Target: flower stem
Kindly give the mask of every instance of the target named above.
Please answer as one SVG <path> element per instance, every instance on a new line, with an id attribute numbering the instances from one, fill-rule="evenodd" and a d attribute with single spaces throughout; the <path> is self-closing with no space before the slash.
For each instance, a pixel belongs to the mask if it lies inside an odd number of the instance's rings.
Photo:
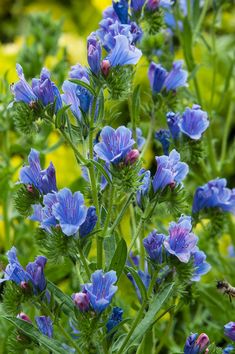
<path id="1" fill-rule="evenodd" d="M 222 171 L 224 161 L 226 154 L 228 138 L 230 126 L 232 121 L 233 114 L 233 105 L 231 101 L 230 103 L 227 114 L 225 126 L 222 143 L 221 153 L 220 162 L 220 170 Z"/>
<path id="2" fill-rule="evenodd" d="M 145 219 L 142 217 L 139 222 L 136 232 L 133 238 L 132 239 L 131 243 L 128 250 L 128 254 L 130 254 L 130 252 L 136 241 L 141 231 Z"/>
<path id="3" fill-rule="evenodd" d="M 80 246 L 78 246 L 79 255 L 81 260 L 81 262 L 83 265 L 88 278 L 89 279 L 90 279 L 91 273 L 88 265 L 87 260 L 83 253 L 82 248 L 81 250 Z"/>
<path id="4" fill-rule="evenodd" d="M 66 141 L 70 146 L 73 150 L 75 155 L 78 162 L 78 163 L 80 162 L 84 164 L 88 163 L 87 162 L 86 160 L 78 150 L 74 143 L 71 140 L 67 135 L 61 127 L 59 130 L 62 135 Z"/>
<path id="5" fill-rule="evenodd" d="M 155 125 L 155 117 L 154 110 L 152 110 L 151 115 L 150 125 L 147 138 L 142 151 L 140 155 L 140 158 L 143 158 L 145 154 L 148 149 L 151 142 L 154 129 Z"/>
<path id="6" fill-rule="evenodd" d="M 64 336 L 68 341 L 71 346 L 76 349 L 77 353 L 81 354 L 83 353 L 82 350 L 80 350 L 79 346 L 77 344 L 66 331 L 63 326 L 59 323 L 57 323 L 57 326 L 60 330 Z"/>
<path id="7" fill-rule="evenodd" d="M 110 229 L 110 233 L 112 233 L 119 224 L 120 223 L 122 218 L 125 213 L 125 212 L 132 201 L 132 200 L 134 193 L 131 193 L 123 206 L 114 222 L 112 225 L 112 227 Z"/>

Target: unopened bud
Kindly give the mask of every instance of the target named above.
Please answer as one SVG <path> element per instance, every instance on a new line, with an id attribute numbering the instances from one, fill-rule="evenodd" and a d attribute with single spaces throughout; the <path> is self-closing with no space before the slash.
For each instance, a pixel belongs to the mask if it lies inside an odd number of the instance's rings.
<path id="1" fill-rule="evenodd" d="M 88 310 L 89 308 L 89 299 L 87 294 L 82 292 L 80 292 L 72 295 L 72 298 L 75 304 L 79 309 L 80 311 L 84 312 Z"/>
<path id="2" fill-rule="evenodd" d="M 172 191 L 175 187 L 176 185 L 176 182 L 173 182 L 169 184 L 169 185 Z"/>
<path id="3" fill-rule="evenodd" d="M 109 61 L 110 60 L 103 60 L 101 64 L 101 70 L 105 78 L 106 77 L 107 77 L 109 73 L 111 65 Z"/>
<path id="4" fill-rule="evenodd" d="M 139 156 L 140 155 L 138 150 L 136 149 L 134 149 L 130 151 L 126 156 L 125 160 L 126 164 L 128 164 L 132 165 L 138 160 Z"/>
<path id="5" fill-rule="evenodd" d="M 17 315 L 17 319 L 18 318 L 22 320 L 27 322 L 32 323 L 32 321 L 30 319 L 25 313 L 21 312 Z"/>
<path id="6" fill-rule="evenodd" d="M 196 341 L 196 343 L 199 347 L 200 348 L 200 352 L 206 349 L 206 348 L 209 344 L 209 338 L 205 333 L 201 333 L 203 334 L 200 334 Z"/>
<path id="7" fill-rule="evenodd" d="M 20 286 L 21 288 L 25 290 L 29 289 L 29 284 L 25 281 L 21 281 Z"/>
<path id="8" fill-rule="evenodd" d="M 159 6 L 160 2 L 159 0 L 148 0 L 146 6 L 146 8 L 151 11 L 152 11 L 156 10 Z"/>
<path id="9" fill-rule="evenodd" d="M 27 191 L 31 193 L 33 193 L 33 189 L 32 185 L 27 185 Z"/>

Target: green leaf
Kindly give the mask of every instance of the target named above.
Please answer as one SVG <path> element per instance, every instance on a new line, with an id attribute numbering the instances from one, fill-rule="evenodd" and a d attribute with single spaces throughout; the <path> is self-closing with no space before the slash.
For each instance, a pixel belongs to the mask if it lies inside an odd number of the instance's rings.
<path id="1" fill-rule="evenodd" d="M 101 174 L 102 176 L 103 174 L 105 178 L 110 185 L 112 185 L 112 181 L 110 177 L 105 169 L 102 164 L 101 164 L 97 161 L 96 161 L 89 159 L 88 161 L 96 167 Z"/>
<path id="2" fill-rule="evenodd" d="M 184 29 L 182 33 L 183 41 L 184 52 L 187 65 L 190 71 L 192 71 L 193 70 L 195 66 L 192 51 L 192 33 L 191 26 L 189 21 L 186 16 L 183 22 L 183 27 Z"/>
<path id="3" fill-rule="evenodd" d="M 114 255 L 116 246 L 115 235 L 113 234 L 110 235 L 112 236 L 105 237 L 104 239 L 104 243 L 105 261 L 108 268 L 110 264 Z"/>
<path id="4" fill-rule="evenodd" d="M 132 119 L 137 125 L 139 120 L 140 102 L 140 85 L 137 85 L 134 90 L 132 96 Z"/>
<path id="5" fill-rule="evenodd" d="M 47 281 L 47 289 L 52 292 L 57 299 L 58 301 L 59 299 L 62 304 L 63 302 L 63 304 L 62 308 L 66 308 L 67 311 L 66 312 L 74 311 L 74 304 L 71 298 L 71 297 L 66 294 L 65 294 L 53 283 L 49 281 Z"/>
<path id="6" fill-rule="evenodd" d="M 161 291 L 154 296 L 152 301 L 150 302 L 148 311 L 143 319 L 136 328 L 130 338 L 129 342 L 131 343 L 130 346 L 137 345 L 144 335 L 151 327 L 154 323 L 156 314 L 161 310 L 164 304 L 169 298 L 171 296 L 174 285 L 174 283 L 168 285 Z"/>
<path id="7" fill-rule="evenodd" d="M 126 266 L 125 268 L 125 272 L 128 273 L 130 273 L 133 277 L 139 289 L 141 295 L 142 301 L 145 301 L 147 298 L 147 292 L 145 287 L 141 279 L 138 274 L 133 268 Z"/>
<path id="8" fill-rule="evenodd" d="M 125 240 L 122 238 L 119 242 L 117 246 L 116 250 L 113 256 L 112 260 L 110 264 L 109 270 L 115 270 L 117 275 L 118 280 L 119 279 L 125 266 L 127 257 L 127 246 Z"/>
<path id="9" fill-rule="evenodd" d="M 71 104 L 63 106 L 58 112 L 57 112 L 55 120 L 55 127 L 57 128 L 61 128 L 61 126 L 64 126 L 66 118 L 65 119 L 65 114 L 67 110 L 68 110 L 71 105 L 69 105 Z"/>
<path id="10" fill-rule="evenodd" d="M 88 84 L 81 80 L 75 79 L 70 79 L 69 81 L 85 88 L 94 96 L 96 96 L 96 94 L 93 88 Z"/>
<path id="11" fill-rule="evenodd" d="M 56 340 L 55 340 L 44 335 L 40 332 L 31 324 L 27 322 L 17 318 L 9 316 L 0 316 L 11 323 L 18 329 L 26 335 L 28 336 L 34 341 L 45 347 L 54 353 L 59 353 L 63 354 L 65 350 L 61 348 L 61 343 Z"/>

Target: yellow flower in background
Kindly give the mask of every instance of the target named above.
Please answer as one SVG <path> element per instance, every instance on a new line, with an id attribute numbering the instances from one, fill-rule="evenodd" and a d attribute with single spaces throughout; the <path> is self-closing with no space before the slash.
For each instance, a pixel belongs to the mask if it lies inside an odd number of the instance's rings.
<path id="1" fill-rule="evenodd" d="M 95 7 L 101 11 L 105 9 L 106 7 L 110 6 L 112 2 L 110 1 L 112 0 L 101 0 L 103 1 L 97 0 L 92 0 L 92 3 Z"/>

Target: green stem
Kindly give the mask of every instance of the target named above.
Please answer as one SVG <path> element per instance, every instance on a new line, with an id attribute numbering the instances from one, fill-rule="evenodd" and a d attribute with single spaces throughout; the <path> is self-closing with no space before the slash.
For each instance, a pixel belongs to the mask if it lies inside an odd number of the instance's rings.
<path id="1" fill-rule="evenodd" d="M 76 349 L 77 353 L 82 354 L 83 354 L 83 352 L 79 347 L 77 344 L 66 331 L 63 326 L 59 323 L 57 323 L 57 326 L 60 330 L 64 336 L 68 341 L 72 347 Z"/>
<path id="2" fill-rule="evenodd" d="M 154 130 L 155 122 L 155 117 L 154 110 L 152 110 L 151 114 L 151 118 L 150 125 L 147 138 L 142 151 L 140 155 L 140 158 L 143 158 L 152 140 L 152 135 Z"/>
<path id="3" fill-rule="evenodd" d="M 205 0 L 203 8 L 200 16 L 196 26 L 193 32 L 193 43 L 194 43 L 196 38 L 197 38 L 198 33 L 199 33 L 203 22 L 206 15 L 207 10 L 209 5 L 209 1 L 211 0 Z"/>
<path id="4" fill-rule="evenodd" d="M 133 197 L 134 193 L 131 193 L 123 206 L 117 217 L 112 225 L 112 227 L 110 229 L 110 233 L 112 233 L 119 224 L 121 222 L 122 218 L 131 202 Z"/>
<path id="5" fill-rule="evenodd" d="M 130 252 L 136 241 L 141 231 L 145 219 L 142 217 L 139 222 L 136 232 L 133 238 L 132 239 L 131 243 L 128 250 L 128 254 L 130 254 Z"/>
<path id="6" fill-rule="evenodd" d="M 232 116 L 233 110 L 233 105 L 231 101 L 230 103 L 227 114 L 226 120 L 225 127 L 223 135 L 222 146 L 221 150 L 220 163 L 220 171 L 222 172 L 223 165 L 226 155 L 227 145 L 229 132 L 231 123 L 232 123 L 232 119 L 233 115 Z"/>
<path id="7" fill-rule="evenodd" d="M 105 220 L 104 227 L 102 234 L 102 238 L 104 238 L 106 235 L 108 228 L 111 217 L 113 204 L 114 194 L 114 192 L 115 190 L 113 185 L 111 185 L 110 188 L 109 203 L 107 213 Z"/>
<path id="8" fill-rule="evenodd" d="M 73 143 L 67 135 L 62 128 L 59 128 L 60 132 L 63 136 L 66 141 L 70 146 L 73 150 L 76 157 L 79 163 L 80 161 L 82 164 L 86 164 L 87 162 L 87 161 L 78 150 L 74 143 Z"/>
<path id="9" fill-rule="evenodd" d="M 80 246 L 78 246 L 79 254 L 80 258 L 86 272 L 88 279 L 90 279 L 91 273 L 88 265 L 87 260 L 83 253 L 82 248 L 81 250 Z"/>
<path id="10" fill-rule="evenodd" d="M 126 336 L 120 349 L 117 353 L 117 354 L 121 354 L 125 353 L 124 349 L 128 343 L 130 338 L 138 324 L 141 319 L 145 309 L 147 302 L 146 300 L 145 300 L 140 308 L 136 318 L 135 319 L 132 326 L 129 331 L 127 336 Z"/>
<path id="11" fill-rule="evenodd" d="M 6 180 L 5 189 L 3 192 L 3 220 L 4 224 L 5 244 L 5 248 L 8 249 L 10 248 L 10 224 L 9 211 L 10 207 L 9 188 L 9 180 L 10 179 Z M 3 135 L 3 144 L 4 152 L 7 164 L 10 169 L 9 147 L 9 140 L 8 131 L 6 130 Z"/>

